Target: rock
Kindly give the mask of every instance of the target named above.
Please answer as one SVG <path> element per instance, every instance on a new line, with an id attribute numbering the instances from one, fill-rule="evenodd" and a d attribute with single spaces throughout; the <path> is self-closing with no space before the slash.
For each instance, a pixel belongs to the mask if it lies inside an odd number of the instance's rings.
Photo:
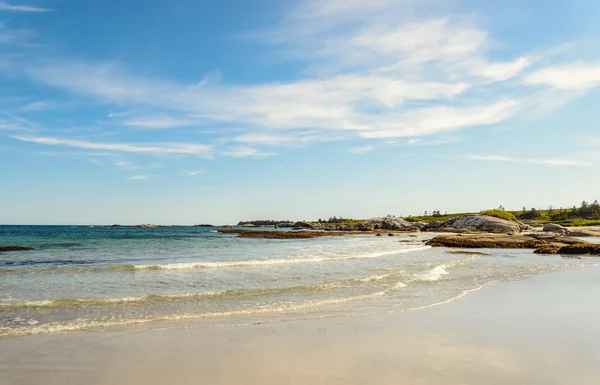
<path id="1" fill-rule="evenodd" d="M 35 250 L 34 248 L 21 246 L 0 246 L 0 252 L 4 252 L 21 251 L 28 251 Z"/>
<path id="2" fill-rule="evenodd" d="M 427 245 L 434 247 L 482 248 L 526 249 L 525 248 L 537 249 L 543 247 L 547 248 L 556 246 L 559 247 L 583 244 L 588 244 L 578 239 L 561 236 L 553 236 L 549 234 L 545 234 L 537 236 L 531 235 L 483 234 L 461 234 L 457 235 L 444 235 L 438 236 L 427 242 Z"/>
<path id="3" fill-rule="evenodd" d="M 343 236 L 348 235 L 351 233 L 337 232 L 328 232 L 324 231 L 320 232 L 312 231 L 287 231 L 265 230 L 252 230 L 230 229 L 221 229 L 217 232 L 225 234 L 235 234 L 242 238 L 252 238 L 275 239 L 305 239 L 329 236 Z"/>
<path id="4" fill-rule="evenodd" d="M 213 225 L 209 224 L 196 224 L 198 225 L 194 225 L 194 227 L 214 227 Z"/>
<path id="5" fill-rule="evenodd" d="M 525 229 L 525 225 L 520 223 L 494 217 L 483 215 L 468 215 L 449 219 L 444 223 L 435 231 L 472 233 L 480 232 L 498 234 L 519 234 Z"/>
<path id="6" fill-rule="evenodd" d="M 600 237 L 600 231 L 589 230 L 583 229 L 577 229 L 575 230 L 567 229 L 566 235 L 573 237 Z"/>
<path id="7" fill-rule="evenodd" d="M 425 225 L 422 223 L 415 223 L 407 221 L 401 218 L 393 217 L 375 217 L 367 220 L 357 225 L 357 229 L 361 231 L 371 231 L 381 229 L 385 230 L 408 231 L 417 231 Z"/>
<path id="8" fill-rule="evenodd" d="M 117 228 L 119 228 L 123 226 L 118 224 L 114 224 L 110 227 Z"/>
<path id="9" fill-rule="evenodd" d="M 300 221 L 296 222 L 295 222 L 293 226 L 293 229 L 313 229 L 314 226 L 308 223 Z"/>
<path id="10" fill-rule="evenodd" d="M 434 220 L 433 220 L 428 223 L 427 227 L 431 230 L 440 228 L 443 224 L 442 222 Z"/>
<path id="11" fill-rule="evenodd" d="M 392 233 L 388 233 L 388 236 L 394 236 L 396 235 Z"/>
<path id="12" fill-rule="evenodd" d="M 554 244 L 541 246 L 535 250 L 535 253 L 542 254 L 550 254 L 573 255 L 589 255 L 600 256 L 600 244 L 584 243 L 578 243 L 580 244 L 562 245 Z"/>
<path id="13" fill-rule="evenodd" d="M 380 236 L 379 237 L 383 235 L 380 233 L 376 233 L 376 236 Z"/>
<path id="14" fill-rule="evenodd" d="M 556 224 L 549 223 L 545 225 L 544 224 L 543 231 L 546 232 L 552 232 L 561 233 L 565 233 L 569 230 L 567 228 Z"/>

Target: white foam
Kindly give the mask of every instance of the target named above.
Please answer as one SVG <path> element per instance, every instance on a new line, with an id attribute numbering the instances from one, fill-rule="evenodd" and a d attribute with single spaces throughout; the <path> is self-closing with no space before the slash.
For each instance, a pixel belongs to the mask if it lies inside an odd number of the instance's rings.
<path id="1" fill-rule="evenodd" d="M 450 274 L 445 270 L 445 265 L 440 265 L 428 271 L 422 273 L 418 273 L 413 276 L 415 277 L 414 281 L 438 281 L 442 276 Z"/>
<path id="2" fill-rule="evenodd" d="M 430 245 L 423 247 L 405 248 L 389 251 L 368 253 L 342 257 L 323 257 L 301 258 L 281 258 L 253 260 L 230 261 L 216 262 L 192 262 L 182 263 L 160 264 L 150 264 L 134 265 L 135 269 L 144 270 L 187 270 L 192 269 L 215 268 L 255 267 L 284 265 L 293 264 L 304 264 L 339 261 L 361 259 L 372 259 L 385 256 L 422 250 L 429 249 Z"/>

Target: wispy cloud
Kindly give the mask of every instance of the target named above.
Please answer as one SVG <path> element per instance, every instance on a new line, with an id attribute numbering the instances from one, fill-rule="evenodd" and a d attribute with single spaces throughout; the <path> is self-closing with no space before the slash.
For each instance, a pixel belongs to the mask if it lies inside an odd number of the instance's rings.
<path id="1" fill-rule="evenodd" d="M 147 77 L 116 62 L 93 62 L 41 57 L 10 58 L 14 74 L 33 79 L 42 84 L 101 101 L 122 112 L 109 114 L 108 124 L 121 128 L 160 129 L 187 127 L 195 132 L 210 129 L 220 146 L 228 144 L 235 147 L 221 151 L 222 156 L 243 157 L 266 157 L 274 154 L 254 148 L 265 146 L 300 146 L 319 141 L 349 139 L 407 139 L 426 143 L 421 137 L 441 135 L 473 127 L 482 127 L 501 123 L 529 111 L 548 111 L 565 103 L 551 103 L 535 95 L 541 88 L 563 94 L 568 90 L 585 90 L 600 85 L 600 65 L 580 63 L 561 67 L 539 68 L 538 56 L 528 52 L 518 52 L 499 61 L 494 53 L 496 38 L 470 16 L 456 14 L 446 15 L 436 12 L 418 12 L 426 2 L 414 0 L 303 0 L 283 18 L 281 23 L 258 33 L 279 59 L 283 56 L 302 64 L 307 69 L 292 80 L 274 80 L 260 84 L 235 84 L 210 74 L 196 83 L 164 78 Z M 149 154 L 188 154 L 209 157 L 213 146 L 184 143 L 99 143 L 83 140 L 23 136 L 18 139 L 42 144 Z M 44 107 L 33 104 L 32 109 Z"/>
<path id="2" fill-rule="evenodd" d="M 134 175 L 129 177 L 128 176 L 128 180 L 145 180 L 149 179 L 149 176 L 143 175 Z"/>
<path id="3" fill-rule="evenodd" d="M 38 7 L 29 5 L 13 5 L 6 3 L 8 2 L 0 1 L 0 11 L 21 12 L 30 12 L 37 13 L 50 12 L 51 10 L 52 9 L 42 8 Z"/>
<path id="4" fill-rule="evenodd" d="M 158 155 L 165 154 L 171 154 L 194 155 L 201 157 L 210 157 L 212 153 L 212 146 L 201 144 L 175 143 L 139 144 L 113 143 L 98 143 L 81 140 L 67 139 L 61 139 L 50 137 L 22 136 L 13 136 L 13 138 L 22 141 L 46 145 L 53 145 L 88 149 L 145 154 L 154 154 Z"/>
<path id="5" fill-rule="evenodd" d="M 269 157 L 275 155 L 275 153 L 269 152 L 263 152 L 257 149 L 248 147 L 239 147 L 223 151 L 222 154 L 224 156 L 239 158 L 249 157 L 262 158 Z"/>
<path id="6" fill-rule="evenodd" d="M 166 115 L 156 116 L 140 117 L 133 119 L 126 120 L 122 123 L 126 126 L 143 128 L 152 129 L 162 129 L 166 128 L 179 127 L 192 126 L 197 124 L 193 119 L 189 119 L 173 118 Z"/>
<path id="7" fill-rule="evenodd" d="M 191 177 L 201 175 L 203 174 L 203 171 L 199 170 L 195 170 L 197 171 L 186 171 L 175 174 L 177 176 L 186 176 Z"/>
<path id="8" fill-rule="evenodd" d="M 493 155 L 489 156 L 485 155 L 468 155 L 467 158 L 474 160 L 496 162 L 521 163 L 537 164 L 541 165 L 556 166 L 581 166 L 585 167 L 594 166 L 594 164 L 589 162 L 585 161 L 566 159 L 538 159 L 522 158 L 518 158 L 503 156 Z"/>
<path id="9" fill-rule="evenodd" d="M 600 64 L 573 63 L 567 65 L 543 68 L 528 75 L 525 79 L 525 83 L 529 85 L 540 85 L 549 86 L 563 90 L 586 90 L 600 86 Z"/>
<path id="10" fill-rule="evenodd" d="M 370 152 L 374 150 L 374 147 L 372 146 L 365 146 L 361 147 L 358 147 L 349 149 L 348 152 L 355 154 L 362 154 Z"/>

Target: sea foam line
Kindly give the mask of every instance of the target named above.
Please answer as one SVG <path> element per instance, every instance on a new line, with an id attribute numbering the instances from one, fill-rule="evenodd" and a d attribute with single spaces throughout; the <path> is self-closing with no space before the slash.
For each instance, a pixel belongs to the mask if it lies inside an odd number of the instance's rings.
<path id="1" fill-rule="evenodd" d="M 252 260 L 213 262 L 193 262 L 162 264 L 150 264 L 132 265 L 136 270 L 182 270 L 197 269 L 220 268 L 250 267 L 273 266 L 292 264 L 304 264 L 340 261 L 362 259 L 372 259 L 384 256 L 417 251 L 428 249 L 431 247 L 429 246 L 415 248 L 408 248 L 390 251 L 370 253 L 343 257 L 324 257 L 302 258 L 280 258 L 274 259 Z"/>

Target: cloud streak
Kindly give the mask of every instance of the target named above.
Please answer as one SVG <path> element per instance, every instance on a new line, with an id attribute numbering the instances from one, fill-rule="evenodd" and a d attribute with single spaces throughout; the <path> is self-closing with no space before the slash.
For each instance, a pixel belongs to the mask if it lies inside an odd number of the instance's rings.
<path id="1" fill-rule="evenodd" d="M 484 155 L 468 155 L 467 158 L 474 160 L 494 162 L 517 163 L 535 164 L 542 165 L 552 166 L 575 167 L 587 167 L 594 166 L 594 164 L 586 161 L 575 160 L 565 159 L 541 159 L 519 158 L 509 157 L 505 156 L 491 155 L 492 156 Z"/>
<path id="2" fill-rule="evenodd" d="M 245 147 L 239 147 L 223 151 L 222 154 L 224 156 L 238 158 L 252 157 L 255 158 L 264 158 L 273 156 L 276 153 L 268 152 L 263 152 L 255 148 Z"/>
<path id="3" fill-rule="evenodd" d="M 0 11 L 19 12 L 41 13 L 50 12 L 51 10 L 52 9 L 42 8 L 38 7 L 29 5 L 13 5 L 6 3 L 8 2 L 0 1 Z"/>
<path id="4" fill-rule="evenodd" d="M 175 143 L 139 144 L 113 143 L 99 143 L 82 140 L 66 139 L 60 139 L 51 137 L 21 136 L 13 136 L 13 139 L 21 141 L 45 145 L 63 146 L 67 147 L 109 151 L 159 155 L 170 154 L 193 155 L 208 158 L 211 156 L 213 148 L 209 145 L 201 144 Z"/>

